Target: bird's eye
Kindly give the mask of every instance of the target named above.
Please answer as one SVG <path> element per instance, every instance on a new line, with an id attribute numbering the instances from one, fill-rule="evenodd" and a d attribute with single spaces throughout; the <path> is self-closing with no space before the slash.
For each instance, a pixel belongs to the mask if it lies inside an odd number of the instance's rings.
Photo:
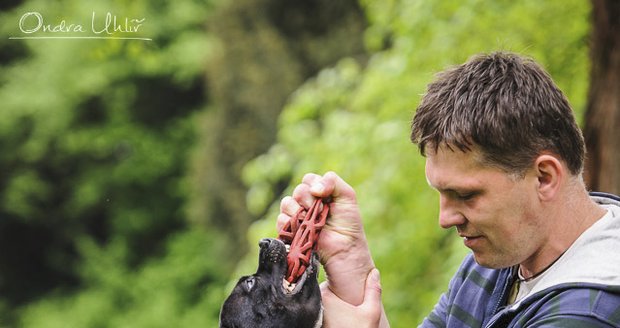
<path id="1" fill-rule="evenodd" d="M 244 282 L 246 290 L 249 291 L 254 287 L 255 283 L 255 278 L 253 277 L 248 277 Z"/>

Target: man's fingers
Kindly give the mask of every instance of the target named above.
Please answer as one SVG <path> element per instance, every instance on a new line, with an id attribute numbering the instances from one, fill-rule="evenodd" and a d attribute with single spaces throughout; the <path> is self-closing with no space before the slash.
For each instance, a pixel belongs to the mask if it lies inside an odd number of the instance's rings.
<path id="1" fill-rule="evenodd" d="M 380 281 L 380 275 L 378 270 L 375 267 L 370 273 L 367 278 L 364 298 L 364 302 L 360 307 L 364 313 L 366 313 L 368 320 L 372 327 L 379 327 L 380 325 L 383 309 L 381 297 L 382 293 L 382 289 Z"/>
<path id="2" fill-rule="evenodd" d="M 377 307 L 381 307 L 382 302 L 381 301 L 382 289 L 380 281 L 380 275 L 379 270 L 375 268 L 370 271 L 366 281 L 364 299 L 363 303 L 358 307 L 365 307 L 363 308 L 373 309 Z M 331 290 L 327 281 L 320 284 L 320 288 L 323 300 L 323 301 L 328 303 L 336 299 L 336 300 L 341 301 Z"/>
<path id="3" fill-rule="evenodd" d="M 329 285 L 327 281 L 323 281 L 320 285 L 321 296 L 323 305 L 325 309 L 329 309 L 332 308 L 332 304 L 339 304 L 344 302 L 330 290 Z"/>
<path id="4" fill-rule="evenodd" d="M 293 198 L 297 203 L 305 208 L 310 208 L 315 199 L 315 198 L 310 192 L 310 186 L 306 184 L 300 184 L 294 189 L 293 194 Z"/>
<path id="5" fill-rule="evenodd" d="M 327 197 L 331 195 L 331 191 L 333 191 L 333 187 L 329 192 L 325 189 L 324 182 L 324 177 L 313 173 L 309 173 L 304 176 L 301 182 L 309 186 L 309 191 L 313 196 L 318 198 Z"/>
<path id="6" fill-rule="evenodd" d="M 314 173 L 308 173 L 303 176 L 302 181 L 303 184 L 311 185 L 316 182 L 322 179 L 323 178 L 319 175 Z"/>
<path id="7" fill-rule="evenodd" d="M 348 184 L 339 176 L 335 172 L 329 171 L 322 177 L 320 181 L 315 182 L 311 187 L 310 191 L 317 197 L 325 197 L 329 196 L 340 199 L 340 202 L 348 203 L 357 201 L 356 200 L 355 192 L 352 187 Z"/>
<path id="8" fill-rule="evenodd" d="M 280 213 L 277 218 L 276 224 L 276 228 L 278 232 L 280 232 L 287 222 L 290 221 L 291 217 L 285 214 L 281 213 Z"/>
<path id="9" fill-rule="evenodd" d="M 329 289 L 327 280 L 325 281 L 319 285 L 321 293 L 322 294 L 329 292 L 332 292 Z"/>
<path id="10" fill-rule="evenodd" d="M 334 197 L 338 195 L 332 195 L 334 191 L 335 187 L 335 180 L 339 177 L 333 172 L 327 172 L 324 176 L 320 176 L 312 177 L 312 179 L 305 179 L 310 186 L 310 191 L 313 196 L 321 198 L 330 196 Z"/>
<path id="11" fill-rule="evenodd" d="M 379 327 L 382 315 L 381 288 L 379 273 L 378 269 L 372 269 L 367 277 L 366 282 L 364 299 L 363 303 L 357 306 L 348 303 L 344 301 L 331 291 L 327 282 L 323 282 L 320 286 L 322 300 L 324 307 L 324 327 L 332 328 L 339 327 Z"/>
<path id="12" fill-rule="evenodd" d="M 382 289 L 380 281 L 380 273 L 375 267 L 369 274 L 366 283 L 366 290 L 364 298 L 364 304 L 372 308 L 376 307 L 377 304 L 381 304 L 381 299 Z"/>
<path id="13" fill-rule="evenodd" d="M 294 198 L 290 196 L 285 196 L 281 201 L 280 208 L 280 212 L 287 215 L 291 217 L 299 210 L 300 206 Z"/>

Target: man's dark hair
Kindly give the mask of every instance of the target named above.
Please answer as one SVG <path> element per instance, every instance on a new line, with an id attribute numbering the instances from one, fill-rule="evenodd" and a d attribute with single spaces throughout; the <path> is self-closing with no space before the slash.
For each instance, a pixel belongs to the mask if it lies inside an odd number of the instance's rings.
<path id="1" fill-rule="evenodd" d="M 475 146 L 480 150 L 484 164 L 496 166 L 504 171 L 522 176 L 539 154 L 549 152 L 562 158 L 572 174 L 577 175 L 582 172 L 585 155 L 584 140 L 567 99 L 544 70 L 531 59 L 510 53 L 498 52 L 475 56 L 465 63 L 440 73 L 428 89 L 416 111 L 412 124 L 411 141 L 417 144 L 422 155 L 426 155 L 427 146 L 436 150 L 442 145 L 468 152 Z"/>

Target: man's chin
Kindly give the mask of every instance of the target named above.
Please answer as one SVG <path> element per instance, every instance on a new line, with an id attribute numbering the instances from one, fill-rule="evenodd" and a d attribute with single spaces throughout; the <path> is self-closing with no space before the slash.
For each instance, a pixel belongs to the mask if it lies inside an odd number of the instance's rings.
<path id="1" fill-rule="evenodd" d="M 478 252 L 473 252 L 474 258 L 477 264 L 484 267 L 492 269 L 502 269 L 510 267 L 515 264 L 510 263 L 506 263 L 505 259 L 501 259 L 501 257 L 497 256 L 491 256 L 490 254 L 486 254 Z"/>

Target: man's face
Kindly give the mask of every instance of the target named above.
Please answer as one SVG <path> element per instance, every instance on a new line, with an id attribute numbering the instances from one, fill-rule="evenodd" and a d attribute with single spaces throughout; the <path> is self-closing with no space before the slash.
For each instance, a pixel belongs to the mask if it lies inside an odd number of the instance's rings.
<path id="1" fill-rule="evenodd" d="M 453 151 L 443 145 L 438 151 L 427 154 L 426 175 L 429 184 L 440 193 L 440 206 L 439 223 L 444 228 L 456 227 L 458 234 L 463 238 L 465 246 L 471 249 L 477 262 L 481 265 L 493 268 L 503 268 L 522 263 L 534 258 L 545 242 L 548 229 L 544 224 L 544 218 L 540 219 L 539 202 L 537 191 L 538 180 L 532 169 L 522 178 L 517 178 L 497 168 L 481 164 L 477 150 L 462 152 L 458 149 Z"/>

